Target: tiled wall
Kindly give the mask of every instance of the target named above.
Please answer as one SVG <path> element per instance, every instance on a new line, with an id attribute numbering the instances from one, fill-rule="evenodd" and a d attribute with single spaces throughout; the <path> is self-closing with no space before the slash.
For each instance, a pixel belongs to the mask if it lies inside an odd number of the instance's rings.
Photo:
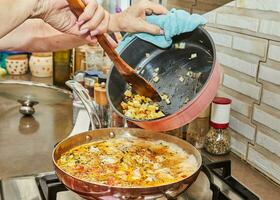
<path id="1" fill-rule="evenodd" d="M 276 182 L 280 184 L 280 0 L 236 0 L 204 15 L 208 20 L 207 29 L 215 41 L 218 59 L 223 69 L 221 85 L 218 95 L 228 97 L 233 99 L 230 123 L 232 138 L 232 151 L 265 174 Z"/>
<path id="2" fill-rule="evenodd" d="M 161 2 L 169 9 L 173 8 L 182 9 L 183 9 L 189 12 L 200 13 L 200 14 L 205 13 L 223 5 L 233 0 L 162 0 Z M 160 2 L 160 0 L 154 0 L 152 1 Z"/>

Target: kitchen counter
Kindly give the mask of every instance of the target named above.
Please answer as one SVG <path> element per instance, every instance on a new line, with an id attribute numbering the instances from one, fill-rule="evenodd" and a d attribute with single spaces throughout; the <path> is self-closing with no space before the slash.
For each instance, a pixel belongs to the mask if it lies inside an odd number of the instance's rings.
<path id="1" fill-rule="evenodd" d="M 55 144 L 65 138 L 72 131 L 72 99 L 69 91 L 49 86 L 52 85 L 52 78 L 39 78 L 33 77 L 29 74 L 21 76 L 5 76 L 0 78 L 0 108 L 1 112 L 0 119 L 0 179 L 8 177 L 35 174 L 53 170 L 52 159 L 52 151 Z M 24 117 L 19 111 L 20 104 L 16 101 L 27 97 L 33 98 L 40 103 L 34 106 L 35 110 L 33 117 Z M 40 83 L 40 86 L 34 85 L 29 85 L 30 81 Z M 19 82 L 21 84 L 10 83 L 9 81 Z"/>
<path id="2" fill-rule="evenodd" d="M 51 77 L 47 77 L 45 78 L 35 77 L 30 74 L 31 73 L 27 73 L 23 75 L 10 75 L 0 76 L 0 81 L 10 80 L 21 81 L 30 81 L 39 83 L 43 83 L 49 85 L 53 85 L 53 78 Z"/>
<path id="3" fill-rule="evenodd" d="M 280 186 L 276 184 L 263 175 L 258 171 L 247 163 L 239 158 L 235 154 L 231 153 L 227 155 L 223 156 L 214 156 L 209 154 L 204 151 L 201 153 L 212 161 L 232 160 L 231 161 L 231 170 L 232 176 L 245 186 L 254 193 L 258 195 L 260 199 L 267 200 L 275 200 L 279 199 L 280 195 Z"/>

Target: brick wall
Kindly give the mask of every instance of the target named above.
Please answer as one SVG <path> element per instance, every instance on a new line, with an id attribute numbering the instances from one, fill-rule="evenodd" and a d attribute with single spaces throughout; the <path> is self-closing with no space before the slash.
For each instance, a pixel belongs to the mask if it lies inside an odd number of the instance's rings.
<path id="1" fill-rule="evenodd" d="M 278 183 L 280 183 L 280 4 L 279 0 L 236 0 L 221 7 L 205 14 L 208 21 L 207 29 L 215 42 L 217 50 L 217 57 L 223 69 L 221 84 L 218 95 L 228 97 L 232 99 L 232 109 L 231 113 L 230 124 L 232 139 L 232 151 L 256 168 Z"/>

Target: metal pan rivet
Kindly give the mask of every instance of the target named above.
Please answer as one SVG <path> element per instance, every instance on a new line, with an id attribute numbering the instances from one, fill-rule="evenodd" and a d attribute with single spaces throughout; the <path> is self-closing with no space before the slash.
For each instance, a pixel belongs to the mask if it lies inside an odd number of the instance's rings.
<path id="1" fill-rule="evenodd" d="M 92 139 L 93 138 L 89 135 L 87 135 L 86 138 L 86 140 L 91 141 Z"/>
<path id="2" fill-rule="evenodd" d="M 109 135 L 110 138 L 114 138 L 115 137 L 115 133 L 114 132 L 110 132 Z"/>

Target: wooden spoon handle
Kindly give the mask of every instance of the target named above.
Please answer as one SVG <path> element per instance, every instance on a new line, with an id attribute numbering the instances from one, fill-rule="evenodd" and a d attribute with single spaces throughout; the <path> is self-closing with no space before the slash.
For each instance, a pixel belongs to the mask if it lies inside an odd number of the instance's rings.
<path id="1" fill-rule="evenodd" d="M 104 50 L 112 61 L 119 72 L 124 75 L 127 75 L 134 71 L 119 55 L 115 50 L 104 34 L 102 34 L 96 36 L 99 43 Z M 82 0 L 67 0 L 69 4 L 69 6 L 71 10 L 77 17 L 81 15 L 83 13 L 85 6 L 85 5 Z"/>

